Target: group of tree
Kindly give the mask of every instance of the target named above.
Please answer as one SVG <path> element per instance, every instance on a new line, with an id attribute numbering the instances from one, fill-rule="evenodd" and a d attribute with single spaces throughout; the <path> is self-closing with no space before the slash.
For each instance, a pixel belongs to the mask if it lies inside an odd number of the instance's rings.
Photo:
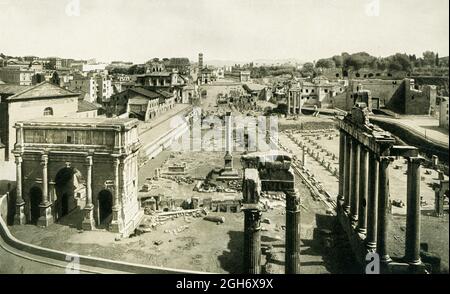
<path id="1" fill-rule="evenodd" d="M 403 71 L 411 71 L 415 68 L 421 68 L 426 67 L 430 68 L 443 67 L 448 67 L 448 57 L 440 58 L 438 54 L 432 51 L 425 51 L 422 55 L 422 57 L 417 57 L 415 54 L 411 55 L 404 53 L 397 53 L 391 56 L 385 57 L 378 57 L 372 56 L 366 52 L 360 52 L 352 54 L 345 52 L 340 55 L 336 55 L 330 58 L 319 59 L 315 64 L 309 63 L 305 63 L 301 72 L 306 73 L 310 73 L 314 71 L 314 68 L 323 68 L 327 69 L 332 68 L 337 68 L 359 70 L 363 68 L 378 70 Z"/>

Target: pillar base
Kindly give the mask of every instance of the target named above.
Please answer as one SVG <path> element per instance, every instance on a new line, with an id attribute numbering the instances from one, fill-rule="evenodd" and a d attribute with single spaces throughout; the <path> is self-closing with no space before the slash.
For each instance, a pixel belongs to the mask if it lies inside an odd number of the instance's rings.
<path id="1" fill-rule="evenodd" d="M 110 224 L 109 229 L 112 232 L 118 233 L 122 232 L 124 226 L 121 220 L 119 220 L 119 214 L 120 208 L 118 207 L 113 207 L 112 220 Z"/>
<path id="2" fill-rule="evenodd" d="M 22 225 L 26 224 L 26 217 L 24 211 L 25 202 L 23 202 L 19 204 L 16 204 L 16 209 L 14 219 L 14 225 Z"/>
<path id="3" fill-rule="evenodd" d="M 392 262 L 392 260 L 390 256 L 388 255 L 383 255 L 385 256 L 380 256 L 380 263 L 384 264 L 388 264 L 388 263 Z"/>
<path id="4" fill-rule="evenodd" d="M 41 215 L 37 222 L 37 226 L 42 227 L 46 227 L 53 223 L 54 221 L 51 209 L 51 203 L 44 203 L 39 207 L 40 209 L 40 215 Z"/>
<path id="5" fill-rule="evenodd" d="M 367 250 L 368 250 L 372 252 L 375 252 L 376 248 L 376 242 L 366 242 L 366 245 L 365 243 Z"/>
<path id="6" fill-rule="evenodd" d="M 93 206 L 88 206 L 84 208 L 84 218 L 82 222 L 82 229 L 88 231 L 95 229 L 95 224 L 93 216 Z"/>

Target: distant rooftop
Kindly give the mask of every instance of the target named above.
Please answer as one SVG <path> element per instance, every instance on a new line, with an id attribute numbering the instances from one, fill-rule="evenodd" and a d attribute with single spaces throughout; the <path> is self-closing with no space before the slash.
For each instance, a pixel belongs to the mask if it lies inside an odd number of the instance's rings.
<path id="1" fill-rule="evenodd" d="M 7 98 L 8 101 L 17 100 L 22 100 L 37 99 L 46 98 L 69 97 L 75 97 L 80 95 L 80 93 L 76 93 L 65 89 L 55 85 L 48 82 L 44 82 L 33 86 L 29 86 L 21 91 L 15 93 L 14 95 Z M 12 90 L 17 90 L 16 88 Z"/>

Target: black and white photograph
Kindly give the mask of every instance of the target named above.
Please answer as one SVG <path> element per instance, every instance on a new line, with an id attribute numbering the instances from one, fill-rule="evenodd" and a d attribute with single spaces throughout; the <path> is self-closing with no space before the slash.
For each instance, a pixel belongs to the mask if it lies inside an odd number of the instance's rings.
<path id="1" fill-rule="evenodd" d="M 276 289 L 284 285 L 276 279 L 280 274 L 300 283 L 305 275 L 361 275 L 449 275 L 449 0 L 29 0 L 0 0 L 0 275 L 132 274 L 147 275 L 156 284 L 160 275 L 176 274 L 164 285 L 171 289 L 195 289 L 206 292 L 216 288 Z M 205 273 L 221 278 L 213 281 Z"/>

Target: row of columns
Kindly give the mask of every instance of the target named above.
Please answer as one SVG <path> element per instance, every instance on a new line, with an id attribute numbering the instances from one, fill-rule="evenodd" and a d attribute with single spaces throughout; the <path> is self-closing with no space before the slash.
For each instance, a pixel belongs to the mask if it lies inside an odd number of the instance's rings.
<path id="1" fill-rule="evenodd" d="M 389 219 L 389 166 L 395 157 L 387 156 L 379 156 L 370 150 L 350 135 L 341 130 L 340 138 L 339 191 L 339 198 L 343 203 L 343 209 L 347 214 L 355 230 L 365 237 L 365 243 L 368 250 L 375 251 L 379 254 L 381 263 L 389 263 L 391 259 L 388 253 L 387 246 Z M 417 157 L 409 157 L 408 161 L 407 184 L 407 222 L 405 250 L 405 261 L 411 264 L 420 264 L 420 166 L 423 158 Z"/>
<path id="2" fill-rule="evenodd" d="M 49 183 L 48 176 L 48 155 L 44 153 L 41 157 L 42 177 L 42 184 L 41 188 L 42 192 L 42 199 L 39 206 L 40 210 L 40 217 L 38 221 L 38 226 L 48 226 L 53 220 L 52 212 L 51 210 L 52 204 L 48 190 Z M 82 228 L 85 230 L 91 230 L 95 228 L 93 213 L 94 207 L 92 193 L 93 175 L 92 177 L 93 160 L 93 156 L 90 155 L 86 157 L 85 165 L 86 171 L 86 203 L 84 209 L 84 215 L 82 223 Z M 22 225 L 26 223 L 25 211 L 24 210 L 25 202 L 23 198 L 23 190 L 22 165 L 23 159 L 21 154 L 15 154 L 16 172 L 16 210 L 14 220 L 14 224 L 18 225 Z M 119 216 L 120 206 L 120 182 L 119 171 L 120 159 L 115 157 L 114 162 L 114 191 L 115 191 L 113 199 L 113 220 L 112 225 L 117 223 L 117 227 L 112 229 L 120 232 L 121 224 Z"/>
<path id="3" fill-rule="evenodd" d="M 297 92 L 289 92 L 289 94 L 287 95 L 288 115 L 292 114 L 291 109 L 291 105 L 293 108 L 293 114 L 301 114 L 301 93 Z M 291 102 L 292 99 L 292 104 Z M 298 108 L 298 113 L 297 111 Z"/>

